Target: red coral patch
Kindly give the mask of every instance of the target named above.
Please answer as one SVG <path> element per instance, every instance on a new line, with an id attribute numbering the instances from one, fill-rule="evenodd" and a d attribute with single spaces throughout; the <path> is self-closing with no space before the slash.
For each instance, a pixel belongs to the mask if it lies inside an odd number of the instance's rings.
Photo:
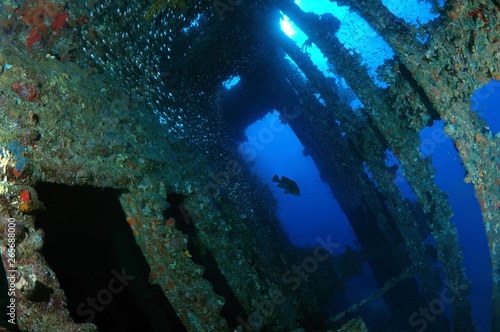
<path id="1" fill-rule="evenodd" d="M 12 90 L 19 95 L 22 99 L 33 102 L 39 99 L 40 95 L 39 94 L 39 90 L 37 85 L 33 83 L 25 82 L 21 80 L 16 80 L 12 85 Z"/>
<path id="2" fill-rule="evenodd" d="M 31 196 L 29 191 L 27 190 L 23 190 L 20 194 L 20 200 L 25 203 L 27 203 L 31 201 Z"/>
<path id="3" fill-rule="evenodd" d="M 42 34 L 36 29 L 32 29 L 29 34 L 26 40 L 27 42 L 27 49 L 30 50 L 33 46 L 36 43 L 42 40 Z"/>
<path id="4" fill-rule="evenodd" d="M 58 33 L 59 33 L 62 27 L 67 23 L 69 16 L 69 14 L 65 12 L 61 12 L 59 13 L 58 13 L 51 24 L 52 28 Z"/>

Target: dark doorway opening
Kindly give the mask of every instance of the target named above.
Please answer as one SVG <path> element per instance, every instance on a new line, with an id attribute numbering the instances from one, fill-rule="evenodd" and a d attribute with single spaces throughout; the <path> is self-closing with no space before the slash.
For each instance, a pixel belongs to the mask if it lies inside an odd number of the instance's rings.
<path id="1" fill-rule="evenodd" d="M 43 183 L 35 187 L 40 199 L 45 205 L 45 210 L 36 216 L 36 227 L 45 230 L 45 238 L 42 253 L 57 277 L 67 297 L 67 303 L 72 319 L 77 323 L 90 322 L 96 325 L 100 331 L 186 331 L 159 286 L 150 284 L 148 280 L 150 269 L 140 249 L 136 243 L 118 199 L 119 191 L 112 189 L 106 189 L 87 186 L 72 187 L 65 185 Z"/>

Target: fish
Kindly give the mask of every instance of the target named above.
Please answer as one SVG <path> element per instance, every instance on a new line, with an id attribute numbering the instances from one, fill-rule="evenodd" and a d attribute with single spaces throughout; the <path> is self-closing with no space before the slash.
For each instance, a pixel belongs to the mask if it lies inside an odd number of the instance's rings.
<path id="1" fill-rule="evenodd" d="M 277 174 L 272 179 L 273 182 L 277 182 L 278 183 L 278 187 L 284 189 L 284 193 L 287 194 L 291 194 L 296 196 L 300 196 L 300 189 L 295 181 L 292 180 L 284 176 L 282 176 L 280 180 Z"/>

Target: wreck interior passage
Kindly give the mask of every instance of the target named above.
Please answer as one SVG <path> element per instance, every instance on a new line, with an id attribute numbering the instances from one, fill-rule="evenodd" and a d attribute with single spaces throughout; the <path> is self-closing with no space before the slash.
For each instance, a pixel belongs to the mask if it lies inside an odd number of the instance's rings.
<path id="1" fill-rule="evenodd" d="M 1 325 L 11 331 L 114 331 L 397 332 L 500 331 L 500 70 L 500 3 L 496 0 L 370 0 L 256 0 L 252 1 L 120 0 L 17 0 L 0 7 L 0 250 L 7 283 L 0 283 Z"/>
<path id="2" fill-rule="evenodd" d="M 336 254 L 342 253 L 346 246 L 352 246 L 356 238 L 341 208 L 336 201 L 327 185 L 320 178 L 319 171 L 311 158 L 289 126 L 282 123 L 278 112 L 274 110 L 272 113 L 268 113 L 261 119 L 247 127 L 245 133 L 247 140 L 239 145 L 239 149 L 252 169 L 263 183 L 268 185 L 278 201 L 278 209 L 277 214 L 290 237 L 291 242 L 300 247 L 309 246 L 314 247 L 318 244 L 317 238 L 331 236 L 332 241 L 338 244 Z M 274 175 L 283 176 L 292 179 L 298 184 L 300 191 L 299 195 L 285 194 L 286 188 L 280 188 L 276 182 L 270 182 Z"/>
<path id="3" fill-rule="evenodd" d="M 75 322 L 91 322 L 97 325 L 100 331 L 180 331 L 185 330 L 159 287 L 150 285 L 148 280 L 149 268 L 135 242 L 118 199 L 119 192 L 109 189 L 86 187 L 72 187 L 61 185 L 43 183 L 36 186 L 36 190 L 46 209 L 38 215 L 36 226 L 44 231 L 44 245 L 42 253 L 54 271 L 68 299 L 68 307 Z"/>

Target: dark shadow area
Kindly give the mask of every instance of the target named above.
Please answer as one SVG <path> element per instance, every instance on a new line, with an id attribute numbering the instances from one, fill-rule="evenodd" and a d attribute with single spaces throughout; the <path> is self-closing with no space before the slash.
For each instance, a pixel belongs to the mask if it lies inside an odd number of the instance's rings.
<path id="1" fill-rule="evenodd" d="M 427 126 L 432 126 L 434 120 L 438 120 L 441 118 L 438 111 L 436 110 L 428 96 L 412 74 L 410 70 L 401 62 L 399 64 L 399 69 L 403 78 L 410 84 L 413 89 L 419 96 L 422 102 L 425 106 L 427 111 L 430 116 L 429 120 L 427 122 Z"/>
<path id="2" fill-rule="evenodd" d="M 52 184 L 40 184 L 35 187 L 40 199 L 47 208 L 36 217 L 36 227 L 45 230 L 45 238 L 42 253 L 50 266 L 54 271 L 67 297 L 67 303 L 73 320 L 78 323 L 90 322 L 96 325 L 100 331 L 186 331 L 159 286 L 150 284 L 148 280 L 150 269 L 140 249 L 136 243 L 118 199 L 119 192 L 115 190 L 98 188 L 88 186 L 74 187 Z"/>
<path id="3" fill-rule="evenodd" d="M 224 119 L 230 124 L 231 133 L 235 140 L 245 140 L 244 132 L 249 125 L 263 118 L 266 113 L 275 109 L 281 111 L 286 107 L 293 111 L 292 105 L 296 105 L 299 102 L 297 96 L 282 72 L 278 69 L 281 58 L 275 58 L 276 63 L 272 63 L 262 66 L 248 74 L 242 75 L 240 83 L 222 94 L 222 111 L 224 115 Z"/>
<path id="4" fill-rule="evenodd" d="M 177 193 L 167 193 L 167 201 L 170 205 L 168 209 L 164 213 L 165 218 L 167 219 L 171 217 L 175 218 L 175 225 L 178 230 L 187 235 L 191 237 L 195 235 L 195 229 L 194 224 L 192 220 L 183 207 L 183 200 L 189 197 L 185 195 Z"/>
<path id="5" fill-rule="evenodd" d="M 211 283 L 216 294 L 224 297 L 225 301 L 220 313 L 223 318 L 225 318 L 230 328 L 238 326 L 237 317 L 247 317 L 242 307 L 227 281 L 225 277 L 220 270 L 212 254 L 206 249 L 198 238 L 195 231 L 196 229 L 192 220 L 183 207 L 183 201 L 187 196 L 177 193 L 168 193 L 167 200 L 170 206 L 164 213 L 166 219 L 171 217 L 175 219 L 176 228 L 183 233 L 189 236 L 188 250 L 192 257 L 192 259 L 195 263 L 204 267 L 204 272 L 202 277 Z"/>

